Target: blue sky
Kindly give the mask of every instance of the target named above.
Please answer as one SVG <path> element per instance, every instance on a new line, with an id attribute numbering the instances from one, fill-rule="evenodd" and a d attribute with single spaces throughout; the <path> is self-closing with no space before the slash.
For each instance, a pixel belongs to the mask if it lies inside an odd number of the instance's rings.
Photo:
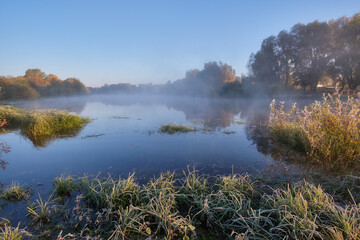
<path id="1" fill-rule="evenodd" d="M 230 65 L 236 70 L 237 74 L 246 73 L 246 64 L 251 53 L 258 50 L 263 39 L 284 29 L 288 30 L 296 23 L 306 23 L 316 20 L 325 21 L 342 16 L 351 16 L 360 11 L 360 0 L 313 0 L 292 1 L 277 0 L 271 1 L 259 0 L 255 1 L 207 0 L 201 1 L 189 0 L 169 1 L 147 0 L 142 1 L 132 0 L 125 1 L 61 0 L 56 1 L 0 0 L 0 75 L 23 75 L 27 68 L 39 68 L 45 72 L 56 74 L 62 79 L 70 77 L 77 77 L 88 86 L 100 86 L 106 83 L 128 82 L 133 83 L 163 83 L 182 78 L 187 70 L 195 68 L 201 69 L 204 63 L 210 61 L 221 61 Z"/>

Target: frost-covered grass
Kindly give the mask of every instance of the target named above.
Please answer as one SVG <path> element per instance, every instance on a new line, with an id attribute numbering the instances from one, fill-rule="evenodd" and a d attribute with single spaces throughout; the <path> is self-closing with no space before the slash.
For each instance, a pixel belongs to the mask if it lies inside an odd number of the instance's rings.
<path id="1" fill-rule="evenodd" d="M 285 144 L 306 155 L 309 160 L 320 164 L 325 168 L 331 170 L 348 169 L 359 170 L 360 164 L 360 99 L 348 98 L 346 102 L 336 96 L 328 95 L 324 96 L 322 101 L 318 101 L 302 109 L 298 109 L 295 104 L 287 111 L 285 110 L 284 103 L 277 104 L 274 100 L 270 105 L 271 113 L 269 122 L 270 134 L 275 141 Z"/>
<path id="2" fill-rule="evenodd" d="M 43 200 L 40 196 L 38 200 L 28 207 L 28 216 L 36 227 L 36 231 L 31 233 L 35 236 L 47 231 L 48 237 L 70 239 L 197 239 L 206 239 L 212 236 L 220 238 L 241 239 L 360 239 L 360 204 L 354 199 L 350 202 L 338 204 L 330 194 L 326 193 L 320 185 L 315 185 L 305 181 L 274 188 L 267 187 L 259 180 L 253 180 L 250 175 L 241 175 L 219 176 L 209 178 L 200 174 L 194 170 L 187 170 L 182 177 L 170 172 L 163 173 L 142 185 L 138 184 L 133 173 L 123 179 L 88 177 L 77 178 L 71 177 L 71 183 L 78 187 L 70 191 L 77 195 L 66 203 L 55 203 L 56 199 Z M 69 179 L 63 175 L 60 179 Z"/>
<path id="3" fill-rule="evenodd" d="M 44 146 L 49 141 L 55 138 L 75 135 L 79 131 L 83 128 L 83 126 L 89 122 L 88 118 L 81 117 L 77 115 L 69 113 L 65 111 L 53 110 L 45 110 L 29 111 L 9 106 L 0 106 L 0 119 L 5 120 L 6 124 L 2 128 L 6 130 L 20 130 L 21 134 L 28 138 L 37 146 Z"/>

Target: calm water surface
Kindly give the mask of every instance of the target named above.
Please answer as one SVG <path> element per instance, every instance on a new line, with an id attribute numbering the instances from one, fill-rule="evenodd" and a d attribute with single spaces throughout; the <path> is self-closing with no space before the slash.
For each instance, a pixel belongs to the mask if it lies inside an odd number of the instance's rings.
<path id="1" fill-rule="evenodd" d="M 40 109 L 49 108 L 64 109 L 93 119 L 77 136 L 71 138 L 54 140 L 45 147 L 35 147 L 33 143 L 16 132 L 1 135 L 1 140 L 11 147 L 11 151 L 2 158 L 8 162 L 5 170 L 0 172 L 0 182 L 5 185 L 15 181 L 32 186 L 44 186 L 50 187 L 55 177 L 65 174 L 79 175 L 88 174 L 93 175 L 100 174 L 126 177 L 130 172 L 135 171 L 138 180 L 144 180 L 166 170 L 181 172 L 189 166 L 194 167 L 201 172 L 207 174 L 228 174 L 233 171 L 241 173 L 262 174 L 268 172 L 274 162 L 262 149 L 261 141 L 253 133 L 252 128 L 267 120 L 268 114 L 269 99 L 255 101 L 249 100 L 211 99 L 176 97 L 172 98 L 162 97 L 136 96 L 91 96 L 83 97 L 60 98 L 13 102 L 13 106 L 29 109 Z M 200 131 L 183 134 L 177 134 L 171 135 L 159 133 L 159 129 L 162 124 L 174 122 L 196 126 Z"/>

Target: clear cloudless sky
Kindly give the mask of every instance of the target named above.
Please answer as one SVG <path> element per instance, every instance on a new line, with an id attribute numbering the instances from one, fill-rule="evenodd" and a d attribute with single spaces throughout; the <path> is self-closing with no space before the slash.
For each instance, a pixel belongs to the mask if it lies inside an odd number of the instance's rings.
<path id="1" fill-rule="evenodd" d="M 70 77 L 79 78 L 86 86 L 100 86 L 106 83 L 130 82 L 135 84 L 142 83 L 163 83 L 184 77 L 186 71 L 195 68 L 202 69 L 204 63 L 210 61 L 221 61 L 234 67 L 238 75 L 247 72 L 246 65 L 250 54 L 260 48 L 262 40 L 284 29 L 289 30 L 295 23 L 308 23 L 315 20 L 326 21 L 343 16 L 349 17 L 360 11 L 360 0 L 258 0 L 254 1 L 228 0 L 177 0 L 129 0 L 125 1 L 115 0 L 59 0 L 55 1 L 43 0 L 0 0 L 0 75 L 23 76 L 27 68 L 39 68 L 47 74 L 52 73 L 63 79 Z"/>

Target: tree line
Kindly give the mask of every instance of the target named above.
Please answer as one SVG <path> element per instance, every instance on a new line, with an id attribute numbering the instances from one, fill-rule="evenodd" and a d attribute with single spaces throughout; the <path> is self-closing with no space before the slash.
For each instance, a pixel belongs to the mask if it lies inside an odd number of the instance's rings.
<path id="1" fill-rule="evenodd" d="M 28 69 L 23 76 L 14 77 L 10 76 L 6 77 L 4 76 L 0 76 L 0 99 L 31 99 L 39 97 L 60 96 L 66 96 L 78 94 L 83 94 L 88 93 L 88 89 L 85 86 L 79 79 L 73 78 L 68 78 L 64 80 L 58 79 L 60 78 L 53 74 L 46 74 L 39 69 Z"/>
<path id="2" fill-rule="evenodd" d="M 360 84 L 360 12 L 351 17 L 342 17 L 336 20 L 332 20 L 325 22 L 314 21 L 307 24 L 297 24 L 292 27 L 290 31 L 283 30 L 276 36 L 271 36 L 263 40 L 259 51 L 251 55 L 248 63 L 249 75 L 255 83 L 270 88 L 274 88 L 285 90 L 292 88 L 299 88 L 304 90 L 315 91 L 319 83 L 323 85 L 337 85 L 341 87 L 348 86 L 350 90 L 355 90 Z"/>
<path id="3" fill-rule="evenodd" d="M 195 69 L 187 71 L 184 78 L 172 82 L 168 81 L 166 84 L 146 85 L 116 84 L 108 85 L 92 90 L 97 93 L 107 93 L 116 91 L 130 93 L 137 93 L 141 92 L 204 96 L 228 96 L 233 97 L 254 95 L 265 92 L 273 94 L 298 90 L 315 92 L 319 86 L 343 89 L 345 87 L 355 92 L 360 89 L 360 12 L 351 17 L 344 17 L 326 22 L 313 21 L 307 24 L 297 23 L 289 31 L 283 30 L 276 35 L 263 39 L 260 50 L 250 56 L 248 64 L 248 75 L 236 76 L 235 70 L 230 65 L 219 62 L 205 62 L 203 70 Z"/>
<path id="4" fill-rule="evenodd" d="M 240 77 L 236 75 L 235 71 L 230 65 L 219 62 L 211 62 L 205 63 L 203 69 L 194 69 L 187 71 L 184 78 L 162 84 L 142 84 L 136 85 L 128 83 L 105 85 L 99 88 L 86 88 L 77 78 L 69 78 L 61 81 L 56 75 L 43 73 L 40 69 L 28 69 L 24 76 L 14 77 L 0 77 L 0 98 L 4 99 L 19 98 L 35 98 L 41 96 L 55 96 L 79 94 L 90 92 L 94 94 L 113 93 L 136 93 L 169 94 L 204 96 L 228 96 L 233 97 L 246 96 L 266 91 L 270 93 L 286 92 L 295 89 L 299 89 L 307 91 L 315 91 L 319 85 L 343 88 L 347 87 L 355 92 L 360 86 L 360 12 L 351 17 L 344 17 L 326 22 L 313 21 L 307 24 L 296 24 L 289 31 L 285 30 L 279 32 L 277 36 L 271 36 L 263 40 L 260 50 L 250 56 L 248 64 L 249 73 Z"/>
<path id="5" fill-rule="evenodd" d="M 126 83 L 112 84 L 110 85 L 106 84 L 99 88 L 89 88 L 90 92 L 95 94 L 118 93 L 139 93 L 162 94 L 180 95 L 203 96 L 238 96 L 243 95 L 241 78 L 237 76 L 234 69 L 230 65 L 219 62 L 209 62 L 204 64 L 204 68 L 202 70 L 194 69 L 187 71 L 184 78 L 172 82 L 170 81 L 164 84 L 141 84 L 137 85 Z"/>

